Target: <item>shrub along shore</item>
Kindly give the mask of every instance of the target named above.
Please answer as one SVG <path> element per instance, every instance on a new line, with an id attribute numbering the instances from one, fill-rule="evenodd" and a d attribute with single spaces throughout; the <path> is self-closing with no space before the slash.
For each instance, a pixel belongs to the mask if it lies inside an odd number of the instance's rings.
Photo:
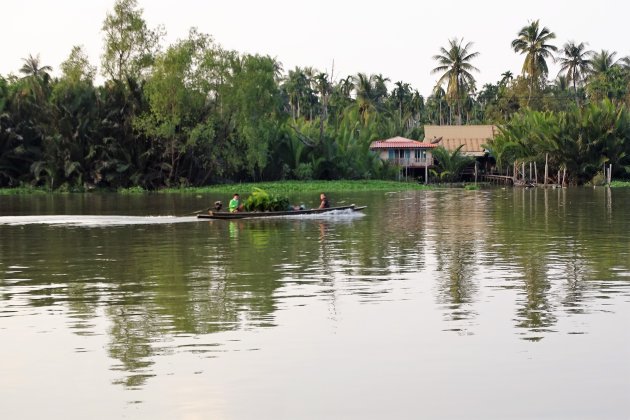
<path id="1" fill-rule="evenodd" d="M 337 192 L 360 191 L 395 191 L 436 189 L 435 185 L 426 185 L 410 182 L 406 182 L 375 180 L 344 180 L 340 181 L 284 181 L 253 183 L 221 184 L 201 187 L 169 188 L 151 191 L 136 187 L 114 191 L 121 194 L 164 194 L 177 193 L 196 194 L 219 193 L 231 194 L 237 192 L 241 194 L 251 194 L 257 188 L 276 194 L 292 194 L 302 192 Z M 68 194 L 43 188 L 27 187 L 9 188 L 0 189 L 0 195 L 39 194 Z M 97 190 L 92 192 L 99 193 L 115 192 L 110 190 Z"/>
<path id="2" fill-rule="evenodd" d="M 74 192 L 51 190 L 41 187 L 0 188 L 0 196 L 15 195 L 46 194 L 103 193 L 134 194 L 171 194 L 175 193 L 194 194 L 232 194 L 236 192 L 240 194 L 251 194 L 255 188 L 261 189 L 274 194 L 287 194 L 321 192 L 386 191 L 431 190 L 458 186 L 462 186 L 468 190 L 475 190 L 480 188 L 472 184 L 450 184 L 446 185 L 438 184 L 425 185 L 413 182 L 407 182 L 376 180 L 349 180 L 327 181 L 277 181 L 271 182 L 222 184 L 200 187 L 168 188 L 157 190 L 148 190 L 138 187 L 114 190 L 97 189 L 89 192 L 80 191 Z M 610 187 L 615 188 L 630 187 L 630 181 L 612 180 Z"/>

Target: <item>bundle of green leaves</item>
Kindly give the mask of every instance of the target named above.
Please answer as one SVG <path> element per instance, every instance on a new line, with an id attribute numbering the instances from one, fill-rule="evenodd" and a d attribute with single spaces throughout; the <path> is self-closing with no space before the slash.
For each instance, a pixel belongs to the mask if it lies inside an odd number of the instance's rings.
<path id="1" fill-rule="evenodd" d="M 259 188 L 254 188 L 252 194 L 245 200 L 243 204 L 245 211 L 285 211 L 291 206 L 288 197 L 269 193 Z"/>

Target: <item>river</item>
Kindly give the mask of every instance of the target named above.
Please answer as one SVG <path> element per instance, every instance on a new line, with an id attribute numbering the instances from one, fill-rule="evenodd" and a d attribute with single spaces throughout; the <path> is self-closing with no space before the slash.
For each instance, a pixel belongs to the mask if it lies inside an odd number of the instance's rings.
<path id="1" fill-rule="evenodd" d="M 630 419 L 630 190 L 597 188 L 549 189 L 494 189 L 475 191 L 449 190 L 330 194 L 333 205 L 354 203 L 368 206 L 364 214 L 344 213 L 303 217 L 231 221 L 199 221 L 186 213 L 206 207 L 219 197 L 171 194 L 139 195 L 112 194 L 0 196 L 0 419 L 137 419 Z M 293 201 L 315 206 L 318 195 L 293 197 Z"/>

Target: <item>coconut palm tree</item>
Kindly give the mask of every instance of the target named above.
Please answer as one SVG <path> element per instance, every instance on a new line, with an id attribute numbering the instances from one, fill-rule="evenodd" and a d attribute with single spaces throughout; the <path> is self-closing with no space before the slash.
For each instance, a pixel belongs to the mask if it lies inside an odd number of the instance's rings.
<path id="1" fill-rule="evenodd" d="M 602 50 L 592 56 L 588 79 L 587 91 L 591 99 L 597 101 L 606 98 L 616 102 L 621 101 L 626 97 L 628 84 L 627 67 L 625 67 L 624 59 L 616 60 L 616 52 L 610 52 L 606 50 Z"/>
<path id="2" fill-rule="evenodd" d="M 344 97 L 349 99 L 351 94 L 354 89 L 354 80 L 353 76 L 349 75 L 344 79 L 340 80 L 337 85 L 341 93 Z"/>
<path id="3" fill-rule="evenodd" d="M 591 76 L 594 76 L 605 73 L 610 70 L 613 66 L 620 64 L 615 58 L 618 52 L 611 52 L 602 49 L 601 51 L 593 54 L 590 63 L 590 70 L 589 72 Z"/>
<path id="4" fill-rule="evenodd" d="M 499 85 L 504 86 L 506 86 L 513 81 L 514 77 L 513 73 L 509 70 L 501 74 L 502 77 L 499 83 Z"/>
<path id="5" fill-rule="evenodd" d="M 521 72 L 529 78 L 529 92 L 528 105 L 530 100 L 535 86 L 540 86 L 548 74 L 548 68 L 546 59 L 553 57 L 553 52 L 557 51 L 558 48 L 548 42 L 556 38 L 555 34 L 546 27 L 540 28 L 539 19 L 525 26 L 518 32 L 518 37 L 512 41 L 511 45 L 515 52 L 525 55 L 525 60 Z"/>
<path id="6" fill-rule="evenodd" d="M 328 100 L 332 91 L 332 86 L 331 82 L 327 73 L 320 72 L 314 77 L 315 89 L 316 92 L 319 93 L 321 100 L 321 118 L 325 120 L 328 118 Z"/>
<path id="7" fill-rule="evenodd" d="M 442 114 L 442 104 L 446 95 L 446 93 L 440 84 L 436 84 L 436 85 L 433 90 L 433 99 L 437 101 L 438 105 L 438 117 L 439 125 L 444 125 L 444 120 Z"/>
<path id="8" fill-rule="evenodd" d="M 358 73 L 354 78 L 354 86 L 356 97 L 356 104 L 358 107 L 359 113 L 364 123 L 367 123 L 371 115 L 376 113 L 381 108 L 383 96 L 387 94 L 387 90 L 384 83 L 389 80 L 381 75 L 370 75 L 369 77 L 363 73 Z"/>
<path id="9" fill-rule="evenodd" d="M 590 56 L 592 55 L 592 51 L 586 50 L 586 43 L 577 43 L 570 41 L 565 43 L 561 52 L 562 55 L 557 59 L 560 65 L 560 74 L 566 74 L 567 79 L 573 86 L 576 102 L 579 106 L 579 102 L 577 88 L 583 82 L 591 64 Z"/>
<path id="10" fill-rule="evenodd" d="M 301 111 L 309 91 L 310 87 L 310 83 L 307 77 L 305 70 L 297 66 L 294 70 L 289 70 L 284 86 L 287 92 L 293 120 L 299 119 L 301 116 Z"/>
<path id="11" fill-rule="evenodd" d="M 39 54 L 34 57 L 29 54 L 28 58 L 23 58 L 24 64 L 20 69 L 20 73 L 24 74 L 24 77 L 28 77 L 32 76 L 36 78 L 41 80 L 48 79 L 52 70 L 52 67 L 47 65 L 41 66 Z"/>
<path id="12" fill-rule="evenodd" d="M 553 83 L 553 87 L 556 91 L 561 92 L 565 92 L 568 90 L 570 81 L 569 77 L 566 75 L 559 74 L 556 79 Z"/>
<path id="13" fill-rule="evenodd" d="M 19 71 L 24 75 L 23 79 L 25 82 L 26 91 L 36 102 L 41 104 L 45 102 L 45 98 L 50 91 L 50 83 L 51 79 L 50 74 L 52 67 L 47 65 L 41 65 L 39 55 L 33 56 L 29 54 L 28 58 L 23 58 L 24 63 Z"/>
<path id="14" fill-rule="evenodd" d="M 388 90 L 386 84 L 390 79 L 380 74 L 370 76 L 370 78 L 372 83 L 374 87 L 374 91 L 376 96 L 375 99 L 377 103 L 381 104 L 387 96 Z"/>
<path id="15" fill-rule="evenodd" d="M 480 71 L 469 62 L 480 54 L 470 50 L 473 44 L 471 41 L 463 45 L 463 39 L 450 39 L 448 49 L 442 47 L 439 54 L 432 57 L 439 63 L 439 66 L 433 69 L 431 73 L 442 73 L 438 81 L 438 85 L 447 84 L 447 88 L 446 93 L 451 102 L 457 102 L 457 110 L 458 124 L 461 125 L 462 111 L 462 102 L 468 90 L 476 83 L 471 71 Z"/>
<path id="16" fill-rule="evenodd" d="M 406 103 L 412 99 L 412 93 L 410 85 L 401 81 L 395 82 L 395 87 L 392 92 L 392 98 L 394 102 L 397 106 L 399 114 L 399 118 L 402 119 L 403 113 L 403 109 Z"/>

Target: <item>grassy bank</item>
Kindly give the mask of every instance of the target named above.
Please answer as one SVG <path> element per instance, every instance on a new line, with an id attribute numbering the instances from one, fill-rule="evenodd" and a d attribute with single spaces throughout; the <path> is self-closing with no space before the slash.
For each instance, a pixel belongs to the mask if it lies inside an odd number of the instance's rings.
<path id="1" fill-rule="evenodd" d="M 256 188 L 260 188 L 270 193 L 278 194 L 305 193 L 361 191 L 395 191 L 431 189 L 435 187 L 409 182 L 370 180 L 350 181 L 344 180 L 342 181 L 286 181 L 251 183 L 226 184 L 201 187 L 179 188 L 169 188 L 156 191 L 160 193 L 179 193 L 202 194 L 210 193 L 217 194 L 231 194 L 237 192 L 241 194 L 249 194 Z M 0 195 L 39 194 L 51 193 L 49 189 L 30 187 L 19 187 L 17 188 L 0 188 Z M 139 187 L 117 190 L 119 194 L 142 194 L 150 192 Z M 104 190 L 94 190 L 94 192 L 108 192 Z M 67 191 L 52 193 L 68 193 Z"/>
<path id="2" fill-rule="evenodd" d="M 5 195 L 13 195 L 34 194 L 45 194 L 50 193 L 50 190 L 44 188 L 36 187 L 17 187 L 15 188 L 0 188 L 0 196 Z"/>
<path id="3" fill-rule="evenodd" d="M 630 187 L 630 181 L 612 181 L 610 186 L 613 187 Z"/>
<path id="4" fill-rule="evenodd" d="M 354 181 L 347 181 L 287 181 L 217 185 L 204 187 L 186 188 L 175 188 L 160 190 L 161 193 L 224 193 L 231 194 L 237 192 L 241 194 L 250 194 L 255 188 L 259 188 L 271 193 L 277 194 L 306 193 L 312 192 L 315 193 L 324 192 L 328 193 L 354 191 L 390 191 L 413 190 L 431 189 L 433 187 L 411 182 L 409 183 L 393 181 L 368 180 Z"/>

